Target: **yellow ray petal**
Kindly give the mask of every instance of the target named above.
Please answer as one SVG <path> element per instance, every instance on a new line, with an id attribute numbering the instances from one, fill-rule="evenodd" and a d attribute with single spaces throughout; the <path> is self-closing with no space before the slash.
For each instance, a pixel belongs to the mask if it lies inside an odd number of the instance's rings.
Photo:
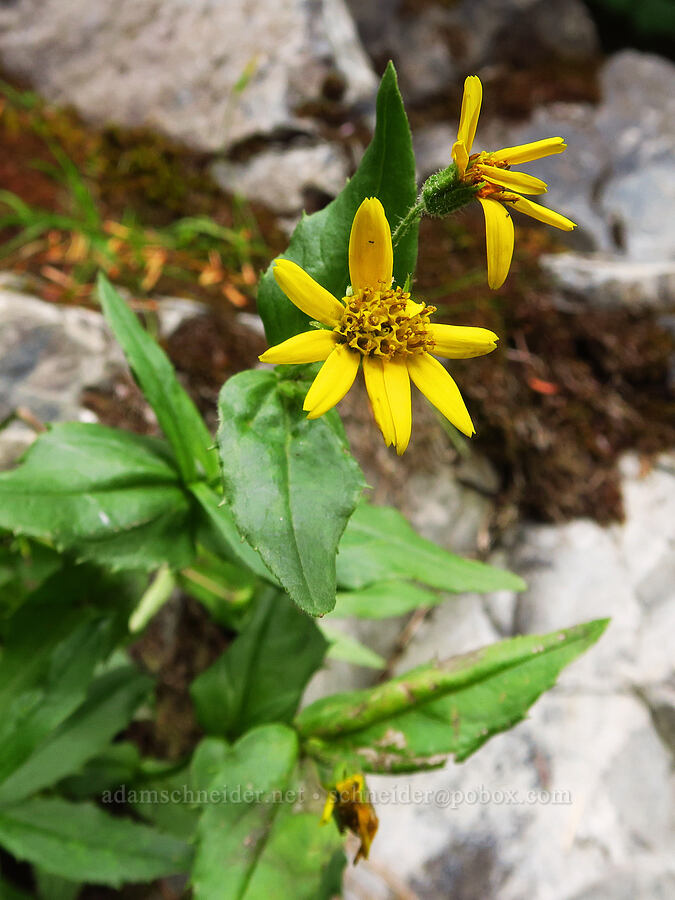
<path id="1" fill-rule="evenodd" d="M 345 344 L 338 344 L 328 357 L 319 371 L 305 398 L 303 409 L 308 412 L 307 418 L 314 419 L 324 414 L 338 403 L 350 389 L 358 371 L 361 354 L 350 349 Z"/>
<path id="2" fill-rule="evenodd" d="M 337 336 L 333 331 L 315 330 L 301 333 L 265 351 L 259 358 L 262 362 L 277 364 L 295 364 L 316 362 L 324 360 L 328 357 L 335 347 Z"/>
<path id="3" fill-rule="evenodd" d="M 502 202 L 515 209 L 537 220 L 565 231 L 571 231 L 576 227 L 576 223 L 556 212 L 523 197 L 520 197 L 516 200 L 502 200 Z"/>
<path id="4" fill-rule="evenodd" d="M 469 159 L 469 155 L 463 142 L 458 140 L 453 144 L 452 151 L 452 158 L 458 168 L 459 176 L 463 177 L 467 168 Z"/>
<path id="5" fill-rule="evenodd" d="M 352 287 L 356 290 L 368 287 L 378 289 L 383 286 L 388 289 L 391 285 L 393 268 L 393 254 L 391 232 L 382 204 L 377 198 L 366 198 L 359 207 L 353 221 L 349 244 L 349 268 Z"/>
<path id="6" fill-rule="evenodd" d="M 470 154 L 475 136 L 482 100 L 482 85 L 478 76 L 468 76 L 465 80 L 460 119 L 457 137 L 457 141 L 464 144 L 467 154 Z"/>
<path id="7" fill-rule="evenodd" d="M 372 356 L 366 356 L 363 360 L 363 368 L 366 387 L 372 407 L 375 420 L 383 435 L 386 445 L 389 446 L 394 443 L 395 437 L 394 423 L 385 386 L 382 359 Z"/>
<path id="8" fill-rule="evenodd" d="M 547 192 L 547 184 L 539 178 L 523 173 L 510 171 L 489 165 L 480 164 L 474 167 L 483 174 L 486 180 L 498 184 L 511 190 L 526 194 L 541 194 Z"/>
<path id="9" fill-rule="evenodd" d="M 278 259 L 275 264 L 273 271 L 275 279 L 279 286 L 293 303 L 301 310 L 314 319 L 333 327 L 340 322 L 344 309 L 341 303 L 328 291 L 319 284 L 299 266 L 290 260 Z"/>
<path id="10" fill-rule="evenodd" d="M 456 384 L 440 362 L 427 353 L 408 357 L 408 368 L 411 380 L 427 398 L 452 424 L 469 437 L 476 432 L 459 390 Z"/>
<path id="11" fill-rule="evenodd" d="M 490 154 L 494 160 L 512 165 L 520 164 L 563 152 L 567 146 L 562 137 L 554 137 L 511 147 L 505 148 Z"/>
<path id="12" fill-rule="evenodd" d="M 391 412 L 395 436 L 394 441 L 398 456 L 402 455 L 408 445 L 411 433 L 412 418 L 410 380 L 406 363 L 404 359 L 384 359 L 383 364 L 384 383 Z"/>
<path id="13" fill-rule="evenodd" d="M 485 216 L 488 272 L 488 284 L 491 289 L 497 289 L 502 285 L 508 274 L 513 253 L 514 239 L 514 229 L 512 220 L 508 212 L 500 202 L 491 198 L 479 198 Z"/>
<path id="14" fill-rule="evenodd" d="M 427 329 L 434 342 L 432 352 L 436 355 L 457 359 L 477 357 L 489 353 L 496 348 L 498 337 L 495 333 L 485 328 L 465 326 L 457 326 L 441 324 L 430 324 Z"/>

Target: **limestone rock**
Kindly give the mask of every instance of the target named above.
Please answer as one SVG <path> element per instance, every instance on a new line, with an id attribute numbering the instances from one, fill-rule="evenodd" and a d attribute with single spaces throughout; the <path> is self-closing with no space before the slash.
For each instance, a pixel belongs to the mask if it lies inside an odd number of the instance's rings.
<path id="1" fill-rule="evenodd" d="M 39 421 L 48 422 L 78 419 L 81 410 L 79 398 L 83 387 L 103 382 L 124 364 L 122 352 L 113 339 L 102 317 L 94 312 L 74 307 L 59 307 L 17 292 L 0 288 L 0 420 L 17 407 L 26 407 Z"/>
<path id="2" fill-rule="evenodd" d="M 450 896 L 473 900 L 604 900 L 608 898 L 668 898 L 672 892 L 675 870 L 672 861 L 672 738 L 675 719 L 674 664 L 669 636 L 675 627 L 675 595 L 672 560 L 675 543 L 675 460 L 666 454 L 646 473 L 633 455 L 622 460 L 626 523 L 604 528 L 584 519 L 557 526 L 522 526 L 509 563 L 529 581 L 528 591 L 517 600 L 516 629 L 529 632 L 545 631 L 608 614 L 613 620 L 598 644 L 562 673 L 557 686 L 534 705 L 528 719 L 509 732 L 494 738 L 460 766 L 450 763 L 440 770 L 410 776 L 369 778 L 381 826 L 368 862 L 347 873 L 347 900 L 364 895 L 390 900 L 410 890 L 422 900 L 437 900 Z M 485 616 L 477 598 L 464 597 L 446 603 L 418 630 L 399 665 L 401 670 L 425 659 L 471 649 L 496 638 L 492 621 Z"/>
<path id="3" fill-rule="evenodd" d="M 647 307 L 659 310 L 670 310 L 675 304 L 675 260 L 642 261 L 597 254 L 563 253 L 540 256 L 540 265 L 552 275 L 555 284 L 565 298 L 580 300 L 598 307 Z"/>
<path id="4" fill-rule="evenodd" d="M 333 197 L 344 187 L 348 173 L 347 160 L 339 149 L 329 144 L 317 144 L 313 146 L 269 149 L 258 154 L 246 163 L 236 163 L 223 160 L 215 162 L 211 168 L 215 180 L 228 192 L 264 203 L 278 213 L 287 215 L 296 213 L 306 205 L 307 191 L 317 192 L 320 196 Z"/>
<path id="5" fill-rule="evenodd" d="M 478 3 L 467 0 L 451 3 L 440 2 L 411 5 L 399 0 L 371 3 L 348 0 L 362 39 L 371 56 L 380 63 L 391 56 L 396 62 L 405 99 L 413 102 L 447 94 L 449 82 L 462 80 L 464 75 L 485 66 L 516 61 L 519 66 L 546 61 L 583 62 L 597 54 L 598 42 L 593 22 L 582 0 L 482 0 Z"/>
<path id="6" fill-rule="evenodd" d="M 208 151 L 223 151 L 251 138 L 315 132 L 316 123 L 302 111 L 304 106 L 321 103 L 326 91 L 339 93 L 349 108 L 372 103 L 376 81 L 342 0 L 288 0 L 274 5 L 262 0 L 123 0 L 110 5 L 106 0 L 19 0 L 0 9 L 0 57 L 4 70 L 23 78 L 52 101 L 73 105 L 86 118 L 95 122 L 113 122 L 128 126 L 149 126 L 195 148 Z"/>

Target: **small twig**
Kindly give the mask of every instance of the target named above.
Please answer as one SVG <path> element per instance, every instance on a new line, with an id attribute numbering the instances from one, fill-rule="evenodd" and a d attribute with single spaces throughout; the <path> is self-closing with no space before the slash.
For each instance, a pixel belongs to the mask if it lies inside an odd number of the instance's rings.
<path id="1" fill-rule="evenodd" d="M 34 414 L 31 410 L 25 407 L 17 407 L 14 413 L 14 417 L 27 425 L 37 433 L 42 433 L 46 431 L 46 427 Z"/>
<path id="2" fill-rule="evenodd" d="M 401 632 L 392 652 L 388 659 L 386 667 L 379 677 L 378 681 L 384 681 L 392 677 L 394 667 L 409 644 L 419 629 L 432 607 L 420 607 L 414 611 L 409 620 Z"/>

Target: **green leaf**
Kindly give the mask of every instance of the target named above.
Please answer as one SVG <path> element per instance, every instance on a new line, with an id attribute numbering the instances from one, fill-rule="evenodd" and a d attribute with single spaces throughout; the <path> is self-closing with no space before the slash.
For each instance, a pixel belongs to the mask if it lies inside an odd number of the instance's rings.
<path id="1" fill-rule="evenodd" d="M 187 766 L 176 771 L 148 778 L 131 785 L 128 790 L 124 785 L 120 790 L 128 805 L 132 807 L 137 814 L 165 833 L 192 843 L 196 829 L 200 812 L 193 797 L 196 797 Z M 115 799 L 115 791 L 111 799 Z"/>
<path id="2" fill-rule="evenodd" d="M 344 762 L 353 770 L 368 772 L 407 772 L 443 765 L 447 754 L 454 754 L 457 763 L 465 760 L 493 735 L 511 727 L 524 718 L 528 709 L 543 692 L 554 685 L 561 670 L 594 643 L 604 630 L 609 620 L 598 620 L 542 636 L 520 636 L 441 663 L 423 666 L 374 688 L 331 696 L 315 702 L 303 710 L 294 724 L 306 742 L 305 750 L 325 764 Z"/>
<path id="3" fill-rule="evenodd" d="M 59 785 L 60 790 L 70 799 L 79 800 L 97 797 L 107 791 L 114 791 L 119 785 L 130 783 L 136 779 L 141 768 L 141 758 L 137 747 L 129 741 L 120 741 L 106 747 L 102 752 L 87 762 L 77 774 L 65 778 Z"/>
<path id="4" fill-rule="evenodd" d="M 318 815 L 294 811 L 294 800 L 301 792 L 294 775 L 298 758 L 297 736 L 284 725 L 266 725 L 249 732 L 232 747 L 222 747 L 222 764 L 214 774 L 214 766 L 208 765 L 212 788 L 222 792 L 225 786 L 230 800 L 206 805 L 200 821 L 193 878 L 194 900 L 313 900 L 324 895 L 324 869 L 330 865 L 341 844 L 335 828 L 320 828 Z"/>
<path id="5" fill-rule="evenodd" d="M 187 871 L 190 865 L 191 853 L 189 846 L 182 841 L 126 819 L 111 816 L 92 804 L 86 803 L 74 804 L 58 798 L 43 799 L 33 798 L 18 805 L 0 808 L 0 843 L 17 858 L 37 865 L 46 871 L 70 880 L 117 886 L 127 882 L 150 881 L 160 877 Z"/>
<path id="6" fill-rule="evenodd" d="M 43 900 L 76 900 L 81 890 L 82 885 L 77 882 L 73 882 L 55 875 L 43 871 L 35 867 L 34 872 L 38 896 Z"/>
<path id="7" fill-rule="evenodd" d="M 218 465 L 215 453 L 209 449 L 213 441 L 203 420 L 192 401 L 177 379 L 172 365 L 165 354 L 153 339 L 141 326 L 136 317 L 102 273 L 98 277 L 98 292 L 104 315 L 123 349 L 130 367 L 172 448 L 183 480 L 188 483 L 204 475 L 211 481 L 218 478 Z"/>
<path id="8" fill-rule="evenodd" d="M 72 713 L 85 698 L 94 667 L 107 656 L 126 629 L 125 619 L 135 582 L 128 579 L 106 576 L 89 566 L 77 566 L 53 575 L 30 597 L 10 621 L 3 653 L 0 659 L 0 782 L 21 766 L 44 739 Z"/>
<path id="9" fill-rule="evenodd" d="M 78 771 L 84 763 L 101 751 L 118 732 L 127 725 L 137 707 L 149 692 L 152 681 L 129 666 L 115 669 L 99 677 L 91 684 L 85 702 L 46 739 L 36 749 L 24 764 L 0 785 L 0 803 L 14 803 Z"/>
<path id="10" fill-rule="evenodd" d="M 344 872 L 347 864 L 347 859 L 343 849 L 341 848 L 334 852 L 323 872 L 317 900 L 334 900 L 341 897 L 342 892 Z"/>
<path id="11" fill-rule="evenodd" d="M 314 621 L 297 609 L 282 592 L 269 588 L 261 596 L 249 622 L 232 644 L 211 667 L 201 674 L 191 685 L 191 694 L 199 722 L 207 733 L 234 738 L 257 725 L 267 722 L 290 722 L 296 711 L 305 687 L 312 675 L 322 664 L 328 646 Z"/>
<path id="12" fill-rule="evenodd" d="M 56 425 L 39 437 L 27 452 L 24 462 L 12 471 L 0 473 L 0 527 L 53 542 L 58 548 L 75 552 L 81 558 L 93 560 L 117 568 L 153 569 L 167 560 L 178 569 L 187 565 L 193 556 L 191 533 L 191 500 L 183 488 L 167 447 L 162 441 L 94 424 L 69 423 Z"/>
<path id="13" fill-rule="evenodd" d="M 362 502 L 349 521 L 340 545 L 337 560 L 337 577 L 339 586 L 349 589 L 359 589 L 375 583 L 399 578 L 415 580 L 431 587 L 446 591 L 483 593 L 505 589 L 517 591 L 525 589 L 526 585 L 519 577 L 507 571 L 473 560 L 468 560 L 447 551 L 418 535 L 398 511 L 389 507 L 376 507 Z"/>
<path id="14" fill-rule="evenodd" d="M 24 537 L 14 537 L 9 533 L 0 537 L 0 620 L 12 614 L 35 588 L 46 578 L 61 567 L 61 559 L 58 553 L 51 548 L 40 543 L 31 541 Z"/>
<path id="15" fill-rule="evenodd" d="M 246 542 L 237 529 L 232 513 L 215 491 L 203 482 L 198 482 L 191 485 L 191 491 L 199 503 L 202 514 L 202 523 L 207 529 L 228 558 L 252 571 L 256 575 L 272 583 L 278 583 L 257 552 Z"/>
<path id="16" fill-rule="evenodd" d="M 378 619 L 404 615 L 419 607 L 431 607 L 443 602 L 447 598 L 405 581 L 385 581 L 374 583 L 356 591 L 342 592 L 338 591 L 336 606 L 330 615 L 333 618 L 343 618 L 352 616 L 368 619 Z"/>
<path id="17" fill-rule="evenodd" d="M 320 628 L 329 645 L 327 656 L 330 658 L 369 668 L 382 669 L 386 667 L 386 660 L 381 656 L 354 638 L 343 632 L 321 623 Z"/>
<path id="18" fill-rule="evenodd" d="M 192 787 L 197 791 L 208 791 L 222 769 L 230 749 L 230 744 L 223 739 L 212 737 L 206 737 L 199 744 L 195 750 L 190 765 L 190 779 Z M 223 785 L 218 786 L 223 789 Z"/>
<path id="19" fill-rule="evenodd" d="M 222 389 L 219 402 L 220 418 L 218 440 L 222 463 L 225 494 L 239 529 L 299 607 L 313 615 L 321 615 L 331 610 L 335 603 L 335 554 L 338 541 L 363 487 L 362 475 L 344 443 L 331 415 L 309 422 L 302 410 L 303 385 L 293 382 L 282 382 L 273 371 L 245 371 L 231 378 Z"/>
<path id="20" fill-rule="evenodd" d="M 382 78 L 377 100 L 377 118 L 374 136 L 355 174 L 335 200 L 319 212 L 302 218 L 296 228 L 284 257 L 297 263 L 321 285 L 338 298 L 343 297 L 349 281 L 348 262 L 348 245 L 353 218 L 360 203 L 367 197 L 376 196 L 382 202 L 392 231 L 416 200 L 415 162 L 409 125 L 399 90 L 394 67 L 390 62 Z M 308 317 L 294 306 L 276 284 L 271 265 L 261 280 L 258 295 L 258 306 L 270 345 L 276 344 L 299 332 L 308 330 Z M 408 275 L 414 272 L 417 253 L 417 228 L 413 227 L 399 243 L 394 252 L 394 274 L 398 284 L 403 285 Z"/>

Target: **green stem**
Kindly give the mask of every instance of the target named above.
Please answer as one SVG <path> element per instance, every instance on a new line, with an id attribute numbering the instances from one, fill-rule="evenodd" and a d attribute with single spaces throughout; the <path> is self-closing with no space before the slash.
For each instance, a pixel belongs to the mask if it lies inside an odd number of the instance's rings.
<path id="1" fill-rule="evenodd" d="M 131 633 L 138 633 L 143 629 L 169 598 L 176 584 L 176 577 L 167 564 L 163 564 L 159 569 L 152 583 L 144 593 L 129 620 L 129 629 Z"/>
<path id="2" fill-rule="evenodd" d="M 419 198 L 418 201 L 410 208 L 405 217 L 401 220 L 392 233 L 392 244 L 395 248 L 401 239 L 421 218 L 424 208 L 424 204 Z"/>

